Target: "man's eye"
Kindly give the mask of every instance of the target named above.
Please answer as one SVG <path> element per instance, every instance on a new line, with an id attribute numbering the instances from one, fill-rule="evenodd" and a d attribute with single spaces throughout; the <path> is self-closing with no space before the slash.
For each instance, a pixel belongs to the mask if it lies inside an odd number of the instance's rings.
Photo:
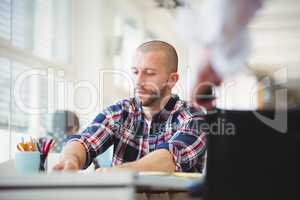
<path id="1" fill-rule="evenodd" d="M 147 69 L 146 74 L 149 75 L 155 75 L 155 72 L 151 71 L 148 71 Z"/>
<path id="2" fill-rule="evenodd" d="M 138 74 L 138 71 L 136 70 L 132 70 L 133 75 L 134 74 Z"/>

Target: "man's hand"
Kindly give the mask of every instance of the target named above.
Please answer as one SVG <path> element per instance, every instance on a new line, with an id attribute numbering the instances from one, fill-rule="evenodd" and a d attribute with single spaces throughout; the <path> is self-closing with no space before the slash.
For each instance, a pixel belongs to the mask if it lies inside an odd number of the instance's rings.
<path id="1" fill-rule="evenodd" d="M 74 171 L 82 169 L 84 166 L 85 161 L 86 163 L 86 157 L 85 159 L 86 152 L 85 147 L 79 142 L 75 141 L 68 144 L 64 147 L 62 152 L 60 156 L 60 162 L 53 167 L 53 170 L 56 171 Z"/>
<path id="2" fill-rule="evenodd" d="M 78 159 L 74 158 L 69 158 L 69 159 L 61 161 L 53 167 L 53 171 L 76 171 L 80 169 L 79 162 L 78 164 Z"/>
<path id="3" fill-rule="evenodd" d="M 213 102 L 215 99 L 213 92 L 213 88 L 221 84 L 222 80 L 220 76 L 217 74 L 209 63 L 206 63 L 203 67 L 198 73 L 197 79 L 197 83 L 193 89 L 193 93 L 192 100 L 194 104 L 199 105 L 204 107 L 208 110 L 210 110 L 214 107 Z"/>
<path id="4" fill-rule="evenodd" d="M 128 171 L 132 171 L 134 172 L 139 171 L 139 167 L 139 163 L 136 162 L 138 161 L 132 161 L 134 162 L 129 162 L 121 164 L 121 165 L 110 167 L 105 168 L 101 168 L 101 167 L 97 169 L 96 170 L 97 173 L 110 172 Z M 144 170 L 142 169 L 140 169 L 140 170 Z"/>

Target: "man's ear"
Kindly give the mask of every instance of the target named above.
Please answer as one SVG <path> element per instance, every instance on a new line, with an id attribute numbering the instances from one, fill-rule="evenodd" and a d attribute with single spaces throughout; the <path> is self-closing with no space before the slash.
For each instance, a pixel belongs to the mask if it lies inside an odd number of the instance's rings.
<path id="1" fill-rule="evenodd" d="M 173 73 L 171 73 L 169 77 L 168 84 L 169 88 L 172 89 L 175 85 L 177 82 L 179 78 L 179 74 L 175 72 Z"/>

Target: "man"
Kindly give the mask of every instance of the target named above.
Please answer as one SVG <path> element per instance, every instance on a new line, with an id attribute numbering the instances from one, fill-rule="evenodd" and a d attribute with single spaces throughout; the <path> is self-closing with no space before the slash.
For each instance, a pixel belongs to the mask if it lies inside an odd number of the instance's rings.
<path id="1" fill-rule="evenodd" d="M 202 111 L 189 105 L 171 92 L 179 77 L 177 72 L 178 64 L 178 59 L 176 51 L 170 44 L 160 41 L 151 41 L 140 45 L 137 49 L 132 69 L 135 85 L 135 97 L 128 100 L 123 100 L 107 108 L 97 116 L 94 120 L 80 135 L 72 136 L 64 148 L 61 157 L 60 161 L 54 168 L 54 170 L 74 170 L 83 169 L 89 166 L 94 157 L 104 152 L 109 146 L 114 145 L 114 152 L 112 162 L 112 168 L 102 169 L 98 171 L 105 171 L 123 169 L 137 171 L 157 171 L 172 172 L 176 171 L 193 172 L 201 172 L 203 166 L 204 156 L 206 148 L 206 134 L 200 129 L 202 124 L 204 123 Z"/>

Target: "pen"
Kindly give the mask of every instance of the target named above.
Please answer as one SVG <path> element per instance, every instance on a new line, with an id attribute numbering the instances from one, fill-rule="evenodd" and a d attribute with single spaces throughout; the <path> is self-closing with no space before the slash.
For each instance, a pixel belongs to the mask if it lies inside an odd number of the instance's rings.
<path id="1" fill-rule="evenodd" d="M 21 144 L 17 144 L 17 149 L 20 151 L 25 151 L 25 150 L 22 146 Z"/>
<path id="2" fill-rule="evenodd" d="M 45 146 L 45 154 L 48 154 L 49 149 L 51 144 L 53 140 L 51 139 L 49 140 L 48 140 Z"/>
<path id="3" fill-rule="evenodd" d="M 42 153 L 41 150 L 41 149 L 38 142 L 36 142 L 36 146 L 38 150 L 38 151 Z"/>
<path id="4" fill-rule="evenodd" d="M 48 151 L 52 150 L 55 144 L 55 140 L 53 140 L 50 146 L 50 150 Z"/>

